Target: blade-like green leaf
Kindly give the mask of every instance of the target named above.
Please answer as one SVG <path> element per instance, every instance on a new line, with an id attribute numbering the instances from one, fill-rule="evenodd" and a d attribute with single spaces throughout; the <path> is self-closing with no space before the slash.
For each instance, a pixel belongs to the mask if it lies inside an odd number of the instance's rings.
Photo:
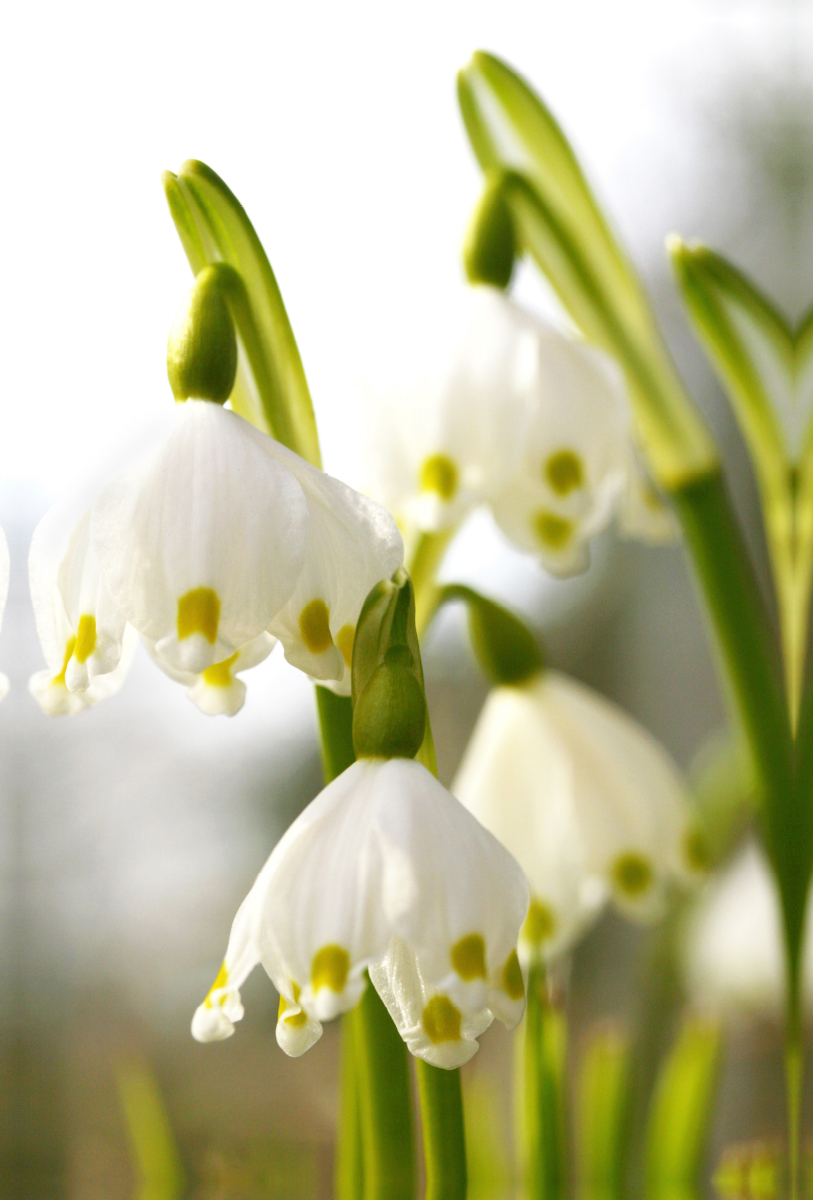
<path id="1" fill-rule="evenodd" d="M 668 242 L 676 276 L 692 322 L 726 391 L 747 444 L 756 472 L 779 602 L 788 690 L 794 720 L 798 707 L 806 646 L 813 552 L 812 473 L 809 454 L 802 454 L 805 418 L 803 388 L 813 384 L 813 367 L 810 362 L 813 334 L 805 323 L 797 332 L 748 278 L 722 257 L 700 244 L 687 245 L 674 237 Z"/>
<path id="2" fill-rule="evenodd" d="M 484 52 L 476 52 L 469 67 L 459 73 L 458 83 L 461 111 L 475 152 L 484 171 L 497 167 L 514 169 L 528 177 L 553 213 L 579 235 L 580 248 L 603 289 L 612 292 L 616 305 L 624 308 L 624 319 L 637 328 L 640 335 L 648 334 L 651 323 L 650 309 L 634 271 L 605 220 L 572 149 L 551 112 L 520 77 L 498 58 Z"/>
<path id="3" fill-rule="evenodd" d="M 191 159 L 183 164 L 177 176 L 165 172 L 164 185 L 171 214 L 194 273 L 203 265 L 222 261 L 235 268 L 242 278 L 258 337 L 252 348 L 242 345 L 237 379 L 231 399 L 233 409 L 319 467 L 321 462 L 312 404 L 302 363 L 275 276 L 261 243 L 244 209 L 225 183 L 206 165 Z"/>
<path id="4" fill-rule="evenodd" d="M 647 1195 L 657 1195 L 676 1187 L 689 1187 L 696 1183 L 710 1129 L 710 1119 L 716 1084 L 720 1045 L 720 1034 L 717 1025 L 689 1019 L 680 1032 L 661 1070 L 653 1098 L 649 1119 L 647 1141 Z"/>
<path id="5" fill-rule="evenodd" d="M 588 1197 L 617 1195 L 620 1187 L 623 1159 L 623 1148 L 629 1091 L 629 1045 L 625 1036 L 615 1027 L 603 1027 L 593 1032 L 585 1053 L 579 1075 L 576 1112 L 577 1169 L 579 1181 L 579 1194 Z"/>

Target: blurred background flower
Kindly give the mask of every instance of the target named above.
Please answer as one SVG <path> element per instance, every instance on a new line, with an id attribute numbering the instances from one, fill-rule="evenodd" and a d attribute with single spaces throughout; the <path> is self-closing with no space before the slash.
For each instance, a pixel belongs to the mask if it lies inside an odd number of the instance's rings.
<path id="1" fill-rule="evenodd" d="M 726 405 L 685 325 L 666 266 L 662 239 L 672 228 L 715 246 L 752 274 L 793 318 L 808 304 L 813 271 L 813 2 L 686 0 L 655 6 L 645 0 L 433 4 L 420 0 L 404 11 L 354 0 L 338 5 L 147 3 L 128 8 L 80 3 L 18 6 L 5 23 L 7 58 L 0 89 L 7 120 L 3 324 L 5 402 L 0 450 L 0 519 L 10 544 L 13 571 L 0 655 L 15 692 L 0 708 L 2 919 L 0 1193 L 110 1200 L 131 1196 L 146 1170 L 132 1129 L 172 1130 L 182 1170 L 200 1197 L 329 1196 L 337 1078 L 337 1041 L 332 1028 L 303 1060 L 289 1061 L 275 1043 L 276 996 L 259 973 L 247 983 L 241 1038 L 202 1048 L 188 1037 L 189 1012 L 213 979 L 233 914 L 275 840 L 321 785 L 311 685 L 276 652 L 253 672 L 245 709 L 233 722 L 205 720 L 138 650 L 128 687 L 106 705 L 65 722 L 46 722 L 25 687 L 40 661 L 24 570 L 30 533 L 49 503 L 172 404 L 164 367 L 167 331 L 191 279 L 161 194 L 160 172 L 194 155 L 213 165 L 247 206 L 277 273 L 311 384 L 327 469 L 352 484 L 360 477 L 358 392 L 393 377 L 460 295 L 462 237 L 481 185 L 456 109 L 453 75 L 479 45 L 499 53 L 530 79 L 558 115 L 647 282 L 684 376 L 722 443 L 758 559 L 765 562 L 751 479 Z M 542 629 L 549 661 L 620 702 L 685 765 L 726 717 L 682 550 L 601 539 L 587 574 L 562 583 L 507 545 L 482 512 L 460 533 L 443 571 L 520 608 Z M 655 1044 L 671 1035 L 678 984 L 657 971 L 666 934 L 627 925 L 608 913 L 579 947 L 570 977 L 569 1008 L 575 1054 L 599 1017 L 632 1026 L 649 1010 Z M 729 1142 L 782 1133 L 781 1041 L 769 1018 L 731 1030 L 713 1133 L 712 1158 Z M 425 664 L 442 780 L 451 780 L 486 691 L 469 654 L 460 614 L 444 609 L 426 645 Z M 496 1082 L 504 1134 L 511 1058 L 508 1034 L 488 1032 L 467 1083 Z M 532 270 L 521 270 L 516 296 L 543 315 L 551 305 Z"/>

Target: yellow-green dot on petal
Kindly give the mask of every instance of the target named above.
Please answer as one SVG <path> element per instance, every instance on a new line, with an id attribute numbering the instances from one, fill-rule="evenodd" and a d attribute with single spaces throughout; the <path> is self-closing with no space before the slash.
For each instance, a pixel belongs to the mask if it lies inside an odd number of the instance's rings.
<path id="1" fill-rule="evenodd" d="M 216 991 L 226 988 L 228 981 L 228 971 L 224 960 L 204 1002 L 205 1007 L 213 1007 L 212 994 Z M 225 999 L 225 995 L 218 1002 L 222 1004 Z"/>
<path id="2" fill-rule="evenodd" d="M 61 671 L 51 679 L 51 686 L 65 685 L 67 667 L 73 654 L 76 643 L 76 638 L 72 636 L 67 640 Z"/>
<path id="3" fill-rule="evenodd" d="M 83 663 L 93 654 L 96 644 L 97 636 L 96 619 L 94 615 L 84 614 L 80 618 L 78 626 L 76 640 L 73 653 L 78 663 Z"/>
<path id="4" fill-rule="evenodd" d="M 237 658 L 237 651 L 228 658 L 218 663 L 213 664 L 202 672 L 202 678 L 207 686 L 225 688 L 232 684 L 233 678 L 231 669 Z"/>
<path id="5" fill-rule="evenodd" d="M 696 872 L 701 873 L 708 871 L 711 865 L 711 853 L 705 831 L 696 825 L 688 829 L 685 835 L 683 848 L 685 859 L 691 869 Z"/>
<path id="6" fill-rule="evenodd" d="M 444 454 L 433 454 L 424 461 L 420 470 L 420 491 L 432 491 L 436 493 L 444 500 L 448 501 L 453 498 L 458 488 L 458 469 L 454 461 Z"/>
<path id="7" fill-rule="evenodd" d="M 557 923 L 556 915 L 550 907 L 542 901 L 532 899 L 523 925 L 520 934 L 522 940 L 535 946 L 539 946 L 551 939 L 556 931 Z"/>
<path id="8" fill-rule="evenodd" d="M 574 522 L 547 510 L 539 510 L 533 520 L 534 530 L 539 540 L 544 547 L 551 550 L 560 550 L 564 548 L 572 537 L 574 529 Z"/>
<path id="9" fill-rule="evenodd" d="M 511 1000 L 521 1000 L 524 996 L 524 983 L 518 956 L 515 949 L 510 954 L 503 967 L 502 978 L 503 989 Z"/>
<path id="10" fill-rule="evenodd" d="M 474 933 L 463 937 L 452 946 L 450 955 L 453 968 L 461 979 L 466 982 L 479 978 L 484 979 L 487 974 L 486 967 L 485 944 L 482 935 Z"/>
<path id="11" fill-rule="evenodd" d="M 545 479 L 552 490 L 559 496 L 564 496 L 584 485 L 585 472 L 581 458 L 571 449 L 561 449 L 550 455 L 544 465 L 543 471 Z"/>
<path id="12" fill-rule="evenodd" d="M 432 1044 L 461 1040 L 461 1012 L 445 995 L 435 995 L 423 1009 L 422 1020 L 423 1027 Z"/>
<path id="13" fill-rule="evenodd" d="M 178 600 L 177 617 L 177 627 L 178 639 L 182 640 L 195 634 L 200 634 L 212 645 L 216 641 L 219 624 L 220 610 L 220 599 L 213 589 L 206 587 L 199 587 L 189 591 Z"/>
<path id="14" fill-rule="evenodd" d="M 301 1009 L 295 1014 L 285 1017 L 285 1013 L 291 1006 L 281 994 L 280 994 L 278 1012 L 278 1021 L 284 1019 L 287 1025 L 291 1027 L 303 1027 L 307 1022 L 307 1014 Z M 299 992 L 300 990 L 295 983 L 293 986 L 295 1004 L 298 1003 Z"/>
<path id="15" fill-rule="evenodd" d="M 342 655 L 344 661 L 349 670 L 352 665 L 352 656 L 355 634 L 355 627 L 349 624 L 345 624 L 339 630 L 335 639 L 335 643 Z"/>
<path id="16" fill-rule="evenodd" d="M 647 892 L 653 883 L 653 871 L 651 863 L 645 856 L 637 852 L 628 852 L 618 857 L 612 867 L 612 876 L 619 891 L 626 896 L 632 898 L 638 898 Z"/>
<path id="17" fill-rule="evenodd" d="M 347 950 L 337 944 L 330 944 L 321 948 L 313 958 L 311 970 L 311 983 L 314 993 L 325 987 L 337 993 L 342 993 L 345 987 L 350 968 L 350 958 Z"/>
<path id="18" fill-rule="evenodd" d="M 329 610 L 323 599 L 314 599 L 302 609 L 299 619 L 299 627 L 302 638 L 308 650 L 314 654 L 321 654 L 334 645 L 329 626 Z"/>

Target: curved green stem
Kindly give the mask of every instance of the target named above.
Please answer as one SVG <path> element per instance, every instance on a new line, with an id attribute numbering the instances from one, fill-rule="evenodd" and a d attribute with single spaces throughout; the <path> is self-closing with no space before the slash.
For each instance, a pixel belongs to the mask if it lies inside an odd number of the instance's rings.
<path id="1" fill-rule="evenodd" d="M 467 1192 L 467 1173 L 462 1093 L 459 1069 L 445 1070 L 418 1060 L 417 1069 L 423 1134 L 426 1177 L 425 1200 L 465 1200 Z"/>
<path id="2" fill-rule="evenodd" d="M 416 612 L 416 628 L 419 638 L 423 637 L 436 612 L 440 598 L 440 590 L 436 582 L 438 572 L 447 549 L 457 530 L 457 525 L 435 533 L 422 533 L 415 544 L 407 565 L 414 589 Z"/>
<path id="3" fill-rule="evenodd" d="M 335 1179 L 337 1196 L 345 1200 L 413 1200 L 415 1186 L 411 1094 L 406 1047 L 375 990 L 369 985 L 360 1004 L 344 1017 L 342 1091 Z M 351 698 L 339 696 L 326 688 L 317 686 L 316 696 L 321 735 L 323 767 L 328 782 L 354 763 Z"/>

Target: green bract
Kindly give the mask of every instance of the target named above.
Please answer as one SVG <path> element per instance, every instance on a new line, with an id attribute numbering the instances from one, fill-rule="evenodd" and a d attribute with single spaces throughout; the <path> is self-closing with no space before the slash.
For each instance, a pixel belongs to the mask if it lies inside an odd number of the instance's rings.
<path id="1" fill-rule="evenodd" d="M 514 614 L 466 585 L 453 584 L 442 587 L 439 604 L 459 600 L 467 605 L 469 630 L 472 646 L 482 671 L 493 685 L 516 685 L 527 681 L 543 669 L 543 658 L 535 638 L 525 624 Z"/>
<path id="2" fill-rule="evenodd" d="M 223 262 L 236 270 L 243 284 L 240 309 L 235 315 L 239 336 L 245 352 L 245 362 L 241 361 L 231 399 L 233 410 L 316 466 L 322 466 L 311 399 L 301 359 L 274 273 L 262 245 L 242 205 L 215 172 L 199 161 L 187 160 L 176 175 L 165 171 L 163 181 L 171 214 L 192 270 L 197 274 L 205 264 Z"/>
<path id="3" fill-rule="evenodd" d="M 503 194 L 501 175 L 496 173 L 487 180 L 485 189 L 472 216 L 463 249 L 464 265 L 469 282 L 473 284 L 487 284 L 503 289 L 507 288 L 513 272 L 516 248 L 516 241 L 511 214 Z"/>
<path id="4" fill-rule="evenodd" d="M 400 568 L 390 580 L 384 580 L 373 589 L 366 600 L 357 624 L 353 650 L 352 695 L 354 709 L 353 740 L 357 757 L 414 757 L 422 746 L 427 722 L 422 670 L 415 624 L 415 608 L 412 584 L 406 571 Z"/>
<path id="5" fill-rule="evenodd" d="M 217 272 L 211 268 L 204 268 L 198 275 L 174 322 L 168 339 L 167 356 L 167 370 L 170 384 L 176 400 L 183 401 L 193 398 L 225 403 L 229 399 L 237 372 L 237 345 L 234 327 L 229 310 L 219 288 Z"/>

